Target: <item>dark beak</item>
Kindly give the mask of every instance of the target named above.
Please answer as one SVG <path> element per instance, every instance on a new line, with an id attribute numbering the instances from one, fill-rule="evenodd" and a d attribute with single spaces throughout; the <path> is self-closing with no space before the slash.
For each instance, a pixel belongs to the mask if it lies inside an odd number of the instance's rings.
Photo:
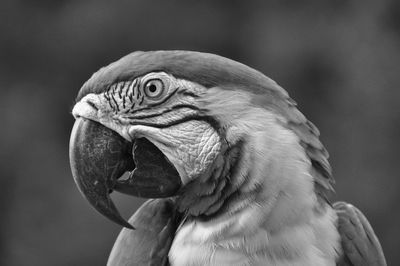
<path id="1" fill-rule="evenodd" d="M 167 197 L 175 195 L 181 186 L 181 181 L 179 175 L 176 170 L 156 147 L 146 139 L 141 139 L 137 140 L 133 143 L 126 140 L 114 131 L 94 121 L 82 118 L 78 118 L 73 127 L 70 140 L 70 162 L 72 174 L 77 185 L 80 191 L 93 207 L 102 214 L 111 220 L 125 227 L 133 229 L 133 226 L 128 223 L 120 214 L 111 199 L 109 194 L 114 190 L 135 196 L 150 198 L 156 198 Z M 132 171 L 127 180 L 118 180 L 126 171 Z"/>

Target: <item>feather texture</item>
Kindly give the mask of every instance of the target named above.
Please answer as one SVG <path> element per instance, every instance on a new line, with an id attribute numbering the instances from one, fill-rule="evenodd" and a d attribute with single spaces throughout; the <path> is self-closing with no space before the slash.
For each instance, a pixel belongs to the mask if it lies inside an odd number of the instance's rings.
<path id="1" fill-rule="evenodd" d="M 251 84 L 253 89 L 261 93 L 265 91 L 263 87 L 274 84 L 274 82 L 260 72 L 241 63 L 213 54 L 189 51 L 152 51 L 146 52 L 138 51 L 127 55 L 94 73 L 90 79 L 85 83 L 78 94 L 77 101 L 89 93 L 100 93 L 105 91 L 113 84 L 118 82 L 132 80 L 147 73 L 161 71 L 172 75 L 176 77 L 198 83 L 208 88 L 216 86 L 227 85 L 235 85 L 245 87 Z M 282 93 L 286 93 L 283 89 L 276 87 Z"/>
<path id="2" fill-rule="evenodd" d="M 256 96 L 252 99 L 253 104 L 257 105 L 277 114 L 283 118 L 281 122 L 283 126 L 290 129 L 298 136 L 300 143 L 305 150 L 307 155 L 311 162 L 312 168 L 310 172 L 314 176 L 315 188 L 317 195 L 327 200 L 334 191 L 333 186 L 334 182 L 331 167 L 328 161 L 329 155 L 327 151 L 319 139 L 320 133 L 316 126 L 311 122 L 297 109 L 297 105 L 286 93 L 282 93 L 283 89 L 278 84 L 274 83 L 271 87 L 266 86 L 265 89 L 270 91 L 264 97 Z"/>
<path id="3" fill-rule="evenodd" d="M 128 221 L 134 225 L 136 229 L 132 230 L 124 228 L 120 233 L 112 249 L 107 265 L 114 266 L 131 266 L 140 265 L 163 266 L 169 265 L 168 258 L 168 254 L 177 226 L 180 221 L 180 217 L 176 212 L 172 200 L 168 199 L 159 199 L 155 200 L 149 200 L 144 203 Z"/>
<path id="4" fill-rule="evenodd" d="M 234 140 L 239 141 L 238 127 L 244 132 L 251 132 L 265 122 L 257 117 L 266 110 L 267 117 L 272 114 L 264 131 L 271 142 L 276 138 L 283 146 L 276 147 L 281 152 L 270 156 L 270 165 L 265 165 L 265 161 L 258 161 L 251 170 L 259 179 L 250 178 L 242 169 L 229 179 L 229 185 L 241 183 L 242 198 L 234 194 L 236 201 L 231 200 L 229 210 L 218 217 L 209 221 L 189 220 L 176 229 L 182 219 L 176 211 L 172 200 L 149 200 L 134 215 L 130 220 L 138 230 L 132 231 L 123 228 L 111 253 L 108 265 L 168 265 L 168 253 L 172 245 L 170 256 L 176 262 L 183 261 L 202 261 L 201 265 L 213 262 L 215 266 L 224 263 L 231 265 L 235 261 L 242 265 L 264 265 L 267 257 L 273 265 L 294 265 L 289 261 L 296 257 L 300 257 L 299 265 L 324 264 L 334 265 L 332 258 L 336 258 L 338 235 L 335 226 L 336 214 L 330 207 L 321 212 L 315 212 L 309 207 L 315 205 L 316 200 L 326 199 L 333 190 L 332 186 L 334 181 L 328 159 L 329 155 L 319 139 L 319 131 L 297 108 L 296 104 L 282 87 L 261 73 L 245 65 L 220 56 L 204 53 L 185 51 L 156 51 L 152 52 L 135 52 L 126 56 L 95 73 L 83 86 L 78 94 L 77 101 L 89 93 L 98 94 L 107 91 L 114 83 L 131 81 L 150 72 L 162 71 L 180 79 L 199 84 L 210 90 L 216 88 L 245 93 L 240 99 L 251 97 L 244 106 L 249 108 L 236 113 L 244 119 L 232 118 L 232 102 L 223 106 L 224 112 L 230 112 L 228 118 L 240 120 L 240 125 L 234 126 L 230 136 Z M 260 149 L 265 139 L 264 135 L 254 134 L 252 143 L 249 147 L 249 158 L 241 158 L 245 165 L 259 158 L 263 158 L 271 152 L 271 146 Z M 225 179 L 217 183 L 204 183 L 202 189 L 206 193 L 225 191 Z M 273 181 L 263 185 L 261 177 L 270 178 L 274 175 L 277 184 L 286 189 L 275 195 L 270 191 Z M 259 254 L 261 258 L 248 256 L 241 258 L 240 254 Z M 207 210 L 212 214 L 217 211 L 212 207 L 219 206 L 219 202 Z M 342 235 L 353 227 L 341 227 Z M 195 198 L 190 198 L 189 204 L 195 207 Z M 255 110 L 255 116 L 245 116 Z M 288 143 L 284 135 L 295 142 Z M 285 160 L 289 163 L 284 167 L 280 167 Z M 282 150 L 287 144 L 290 144 L 290 149 Z M 174 232 L 177 234 L 173 244 Z M 312 193 L 313 187 L 317 197 Z M 270 134 L 274 129 L 276 134 Z"/>
<path id="5" fill-rule="evenodd" d="M 288 95 L 286 91 L 275 82 L 258 71 L 241 63 L 213 54 L 189 51 L 152 51 L 146 52 L 138 51 L 128 55 L 96 72 L 83 86 L 78 94 L 77 101 L 89 93 L 100 93 L 106 91 L 109 87 L 118 82 L 132 80 L 147 73 L 157 71 L 163 71 L 176 77 L 200 84 L 207 88 L 215 87 L 249 91 L 254 95 L 252 102 L 256 105 L 278 114 L 284 118 L 283 125 L 295 132 L 306 152 L 312 164 L 312 174 L 315 180 L 315 188 L 318 195 L 326 199 L 333 190 L 332 186 L 334 182 L 330 165 L 328 161 L 328 153 L 320 141 L 318 129 L 297 109 L 296 104 Z"/>

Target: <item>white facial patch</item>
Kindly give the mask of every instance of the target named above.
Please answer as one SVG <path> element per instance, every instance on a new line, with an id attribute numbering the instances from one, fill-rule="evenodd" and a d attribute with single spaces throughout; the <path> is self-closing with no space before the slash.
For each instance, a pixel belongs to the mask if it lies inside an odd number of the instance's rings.
<path id="1" fill-rule="evenodd" d="M 132 138 L 145 137 L 161 150 L 168 159 L 174 164 L 182 179 L 183 184 L 185 184 L 206 172 L 214 161 L 221 148 L 220 136 L 216 132 L 206 121 L 194 120 L 189 121 L 165 128 L 158 128 L 143 126 L 131 126 L 129 130 L 129 134 Z"/>
<path id="2" fill-rule="evenodd" d="M 73 108 L 72 113 L 75 118 L 81 117 L 92 120 L 98 122 L 120 134 L 124 138 L 129 141 L 131 140 L 128 135 L 126 126 L 120 123 L 116 123 L 115 115 L 106 100 L 102 94 L 93 94 L 91 93 L 82 98 Z"/>
<path id="3" fill-rule="evenodd" d="M 196 98 L 206 90 L 203 86 L 186 80 L 179 79 L 162 72 L 154 72 L 131 81 L 121 82 L 112 85 L 102 93 L 96 94 L 91 93 L 83 97 L 74 107 L 72 112 L 75 118 L 81 117 L 95 121 L 115 131 L 128 141 L 132 141 L 136 138 L 145 137 L 160 149 L 163 153 L 174 165 L 181 177 L 184 184 L 209 171 L 215 159 L 221 148 L 220 137 L 210 124 L 204 121 L 195 119 L 198 115 L 198 109 L 196 105 Z M 165 87 L 165 94 L 159 99 L 148 97 L 143 87 L 148 80 L 162 80 Z M 188 120 L 187 117 L 193 117 L 195 120 Z"/>

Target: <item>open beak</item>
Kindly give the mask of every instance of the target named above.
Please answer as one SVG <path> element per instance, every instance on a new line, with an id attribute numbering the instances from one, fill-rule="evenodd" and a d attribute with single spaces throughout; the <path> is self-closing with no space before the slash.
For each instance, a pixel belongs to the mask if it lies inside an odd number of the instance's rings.
<path id="1" fill-rule="evenodd" d="M 120 214 L 110 198 L 110 193 L 114 190 L 135 196 L 147 198 L 161 198 L 176 195 L 181 186 L 181 180 L 177 171 L 161 152 L 151 143 L 145 139 L 137 139 L 133 143 L 126 140 L 114 131 L 94 121 L 83 118 L 77 118 L 71 133 L 69 153 L 72 175 L 81 193 L 97 211 L 111 220 L 127 228 L 134 229 Z M 118 180 L 126 171 L 132 171 L 127 179 Z"/>

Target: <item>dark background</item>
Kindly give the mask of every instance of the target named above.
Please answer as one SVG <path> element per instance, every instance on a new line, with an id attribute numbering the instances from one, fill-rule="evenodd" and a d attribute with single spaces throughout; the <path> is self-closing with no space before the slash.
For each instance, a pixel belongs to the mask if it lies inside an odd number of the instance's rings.
<path id="1" fill-rule="evenodd" d="M 336 181 L 337 199 L 346 200 L 356 205 L 367 215 L 382 243 L 389 265 L 400 265 L 399 164 L 400 104 L 400 1 L 384 1 L 319 0 L 311 1 L 132 1 L 2 0 L 0 8 L 0 205 L 0 265 L 105 265 L 107 256 L 120 228 L 96 213 L 80 195 L 72 179 L 69 167 L 68 150 L 69 135 L 73 122 L 70 112 L 76 95 L 81 85 L 94 71 L 134 50 L 183 49 L 212 52 L 240 61 L 262 71 L 286 88 L 308 118 L 318 126 L 322 133 L 322 140 L 330 152 Z M 126 218 L 135 211 L 140 201 L 131 197 L 116 196 L 117 203 Z"/>

